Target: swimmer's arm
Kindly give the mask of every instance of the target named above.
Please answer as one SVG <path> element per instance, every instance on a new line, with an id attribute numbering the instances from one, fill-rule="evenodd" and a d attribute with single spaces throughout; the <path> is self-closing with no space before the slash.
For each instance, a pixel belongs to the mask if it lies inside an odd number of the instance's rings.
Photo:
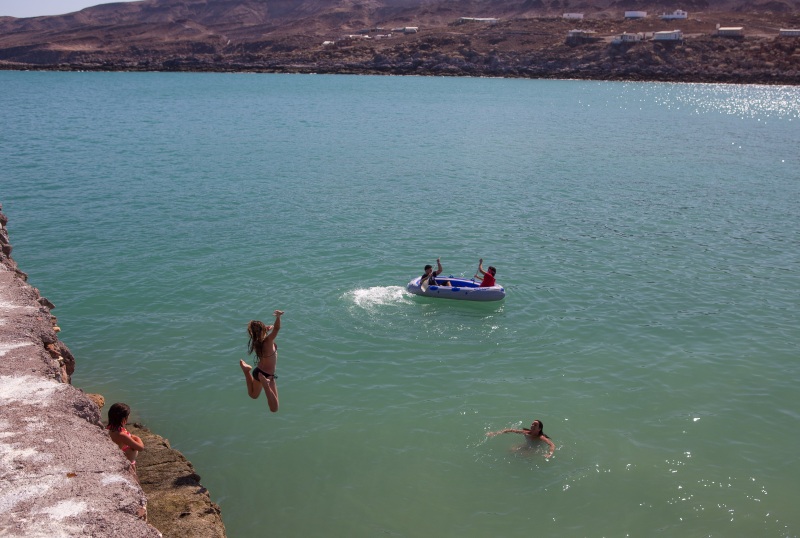
<path id="1" fill-rule="evenodd" d="M 550 448 L 549 453 L 544 457 L 548 458 L 552 456 L 556 448 L 554 444 L 548 437 L 542 436 L 539 438 L 544 441 L 548 444 Z"/>
<path id="2" fill-rule="evenodd" d="M 515 429 L 504 429 L 499 431 L 493 432 L 488 432 L 486 435 L 490 437 L 506 433 L 516 433 L 523 434 L 528 433 L 523 430 Z"/>
<path id="3" fill-rule="evenodd" d="M 478 271 L 483 275 L 487 274 L 485 273 L 487 272 L 483 270 L 482 265 L 482 259 L 479 260 L 479 264 Z"/>

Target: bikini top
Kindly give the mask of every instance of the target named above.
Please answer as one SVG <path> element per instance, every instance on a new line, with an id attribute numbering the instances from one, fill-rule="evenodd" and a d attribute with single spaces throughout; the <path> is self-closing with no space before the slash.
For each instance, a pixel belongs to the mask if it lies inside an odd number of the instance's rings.
<path id="1" fill-rule="evenodd" d="M 260 356 L 258 357 L 261 361 L 261 359 L 265 359 L 274 356 L 276 356 L 277 352 L 277 343 L 276 345 L 273 341 L 274 348 L 272 352 L 263 357 Z"/>

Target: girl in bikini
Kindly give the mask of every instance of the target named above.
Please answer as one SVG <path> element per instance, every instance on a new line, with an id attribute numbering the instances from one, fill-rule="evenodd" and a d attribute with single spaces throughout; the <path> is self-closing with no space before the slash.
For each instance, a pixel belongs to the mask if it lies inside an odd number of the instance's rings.
<path id="1" fill-rule="evenodd" d="M 144 449 L 143 441 L 138 436 L 130 434 L 125 427 L 128 421 L 130 413 L 130 408 L 127 404 L 121 403 L 115 403 L 109 408 L 108 415 L 108 424 L 107 428 L 111 440 L 119 446 L 131 464 L 134 471 L 136 470 L 136 458 L 139 452 Z"/>
<path id="2" fill-rule="evenodd" d="M 240 366 L 245 376 L 248 394 L 252 399 L 257 399 L 263 387 L 266 396 L 268 405 L 271 412 L 278 412 L 278 393 L 275 381 L 277 377 L 275 373 L 277 358 L 277 347 L 275 343 L 275 339 L 281 327 L 281 317 L 285 312 L 278 310 L 274 310 L 275 320 L 274 325 L 268 326 L 257 320 L 250 321 L 248 325 L 249 340 L 248 347 L 248 354 L 255 353 L 258 359 L 257 367 L 253 368 L 244 361 L 240 359 Z"/>
<path id="3" fill-rule="evenodd" d="M 523 434 L 529 442 L 542 441 L 549 445 L 549 451 L 545 457 L 550 459 L 556 447 L 549 437 L 543 432 L 543 423 L 539 420 L 534 420 L 529 429 L 506 429 L 495 432 L 488 432 L 486 435 L 490 437 L 506 433 L 516 433 Z"/>

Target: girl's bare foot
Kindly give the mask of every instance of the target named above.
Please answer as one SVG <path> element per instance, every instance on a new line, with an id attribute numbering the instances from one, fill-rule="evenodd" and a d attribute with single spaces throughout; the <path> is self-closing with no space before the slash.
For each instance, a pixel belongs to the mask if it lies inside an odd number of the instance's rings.
<path id="1" fill-rule="evenodd" d="M 249 374 L 252 370 L 252 366 L 248 365 L 244 360 L 240 360 L 240 366 L 243 371 L 245 374 Z"/>

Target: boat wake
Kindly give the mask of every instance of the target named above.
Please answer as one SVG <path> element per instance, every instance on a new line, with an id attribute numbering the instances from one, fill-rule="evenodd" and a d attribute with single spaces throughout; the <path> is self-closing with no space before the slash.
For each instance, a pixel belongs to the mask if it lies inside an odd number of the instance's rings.
<path id="1" fill-rule="evenodd" d="M 404 287 L 398 286 L 379 286 L 362 289 L 352 290 L 344 294 L 343 298 L 351 301 L 357 306 L 368 310 L 372 310 L 378 307 L 386 305 L 404 305 L 412 303 Z"/>

